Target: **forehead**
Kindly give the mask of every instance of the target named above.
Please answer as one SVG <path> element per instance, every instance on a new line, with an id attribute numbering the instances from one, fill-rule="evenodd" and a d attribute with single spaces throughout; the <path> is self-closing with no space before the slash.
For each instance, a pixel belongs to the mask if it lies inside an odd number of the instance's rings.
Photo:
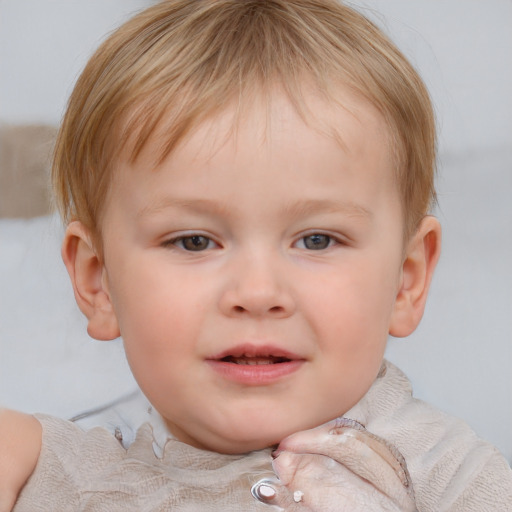
<path id="1" fill-rule="evenodd" d="M 370 211 L 372 204 L 368 197 L 376 192 L 395 202 L 398 197 L 386 123 L 381 115 L 370 103 L 347 91 L 337 103 L 311 93 L 301 105 L 294 104 L 285 93 L 276 93 L 271 96 L 255 96 L 252 102 L 228 107 L 201 123 L 163 160 L 158 159 L 166 140 L 165 128 L 157 131 L 134 161 L 130 160 L 128 151 L 118 165 L 105 209 L 111 211 L 112 203 L 123 204 L 123 208 L 137 215 L 160 211 L 170 205 L 186 207 L 189 203 L 204 204 L 205 199 L 217 201 L 216 211 L 239 211 L 244 201 L 253 205 L 255 211 L 264 208 L 280 190 L 284 211 L 302 202 L 308 205 L 340 201 L 353 206 L 351 194 L 359 195 L 361 200 L 355 210 Z"/>
<path id="2" fill-rule="evenodd" d="M 132 167 L 141 160 L 145 169 L 157 169 L 165 160 L 189 152 L 197 158 L 208 158 L 227 145 L 236 151 L 239 143 L 247 144 L 246 132 L 251 131 L 251 145 L 261 147 L 266 146 L 270 154 L 283 143 L 288 132 L 300 128 L 313 131 L 325 139 L 325 143 L 336 142 L 346 153 L 357 154 L 372 147 L 372 139 L 379 138 L 382 143 L 382 157 L 391 162 L 395 155 L 392 132 L 384 117 L 372 103 L 346 86 L 338 84 L 328 92 L 306 84 L 303 89 L 292 94 L 277 86 L 267 93 L 258 88 L 250 94 L 230 101 L 215 111 L 203 116 L 197 116 L 196 122 L 176 141 L 175 113 L 164 115 L 143 146 L 137 147 L 138 135 L 137 130 L 130 134 L 120 156 L 120 168 Z M 316 137 L 309 141 L 308 148 L 304 147 L 305 141 L 301 141 L 300 151 L 314 150 L 321 138 Z"/>

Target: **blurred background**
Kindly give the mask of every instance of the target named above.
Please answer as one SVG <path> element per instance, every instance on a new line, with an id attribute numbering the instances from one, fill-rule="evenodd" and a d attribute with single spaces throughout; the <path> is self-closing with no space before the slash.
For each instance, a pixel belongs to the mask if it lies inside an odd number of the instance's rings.
<path id="1" fill-rule="evenodd" d="M 467 421 L 482 436 L 498 446 L 512 462 L 512 34 L 512 0 L 364 0 L 349 2 L 383 27 L 421 73 L 432 94 L 439 123 L 439 207 L 436 212 L 444 228 L 443 252 L 423 323 L 414 335 L 406 340 L 390 340 L 387 356 L 410 376 L 417 396 Z M 134 387 L 118 342 L 104 343 L 88 340 L 59 256 L 60 224 L 54 216 L 43 215 L 48 211 L 44 199 L 39 206 L 27 183 L 39 187 L 38 197 L 45 194 L 48 147 L 74 83 L 89 56 L 107 34 L 136 11 L 152 3 L 144 0 L 0 0 L 0 217 L 5 206 L 0 226 L 0 404 L 32 412 L 38 411 L 67 416 L 122 395 Z M 32 174 L 20 186 L 20 162 L 23 158 L 45 163 L 25 165 Z"/>

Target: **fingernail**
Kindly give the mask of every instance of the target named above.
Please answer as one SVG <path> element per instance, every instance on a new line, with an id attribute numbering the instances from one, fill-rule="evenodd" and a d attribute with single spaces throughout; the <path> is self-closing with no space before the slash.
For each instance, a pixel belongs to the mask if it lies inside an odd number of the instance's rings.
<path id="1" fill-rule="evenodd" d="M 261 480 L 252 486 L 251 491 L 253 497 L 262 502 L 266 502 L 272 500 L 276 495 L 276 491 L 269 480 Z"/>

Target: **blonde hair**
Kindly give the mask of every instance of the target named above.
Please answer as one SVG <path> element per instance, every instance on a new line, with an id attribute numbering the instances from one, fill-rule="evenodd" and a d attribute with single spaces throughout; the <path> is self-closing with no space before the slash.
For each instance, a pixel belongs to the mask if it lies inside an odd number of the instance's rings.
<path id="1" fill-rule="evenodd" d="M 201 121 L 225 108 L 235 98 L 243 99 L 250 90 L 269 91 L 273 84 L 279 83 L 299 109 L 302 103 L 301 86 L 306 80 L 336 99 L 336 84 L 344 84 L 363 96 L 379 110 L 388 123 L 396 154 L 397 178 L 405 221 L 405 236 L 411 234 L 434 200 L 435 124 L 429 95 L 419 75 L 396 47 L 376 26 L 355 10 L 334 0 L 166 0 L 137 15 L 112 34 L 95 53 L 79 78 L 70 99 L 57 141 L 54 158 L 53 181 L 57 202 L 65 223 L 75 219 L 81 220 L 95 235 L 100 233 L 100 217 L 115 165 L 120 153 L 130 140 L 131 158 L 135 159 L 160 124 L 165 121 L 165 137 L 161 158 L 165 157 Z"/>

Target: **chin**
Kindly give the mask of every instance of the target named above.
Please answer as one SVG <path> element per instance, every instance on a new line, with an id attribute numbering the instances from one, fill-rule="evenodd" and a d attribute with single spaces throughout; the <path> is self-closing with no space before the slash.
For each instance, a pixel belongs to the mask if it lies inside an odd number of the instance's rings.
<path id="1" fill-rule="evenodd" d="M 298 430 L 294 429 L 258 429 L 253 426 L 240 429 L 230 428 L 222 431 L 221 435 L 211 434 L 198 439 L 189 439 L 188 442 L 196 447 L 219 453 L 230 454 L 241 454 L 269 448 L 275 448 L 285 437 Z"/>
<path id="2" fill-rule="evenodd" d="M 201 422 L 203 428 L 197 429 L 197 423 L 192 427 L 185 430 L 186 434 L 181 430 L 182 435 L 177 435 L 181 440 L 199 448 L 215 452 L 229 454 L 240 454 L 275 447 L 284 439 L 292 434 L 318 426 L 336 417 L 336 413 L 323 416 L 317 414 L 304 417 L 293 417 L 289 414 L 280 414 L 279 410 L 273 414 L 256 409 L 251 410 L 237 410 L 237 415 L 211 417 L 209 422 Z"/>
<path id="3" fill-rule="evenodd" d="M 227 438 L 211 440 L 203 444 L 203 447 L 211 451 L 228 454 L 241 454 L 269 448 L 275 448 L 286 435 L 261 436 L 261 431 L 257 437 L 250 437 L 246 435 L 242 436 L 235 436 Z"/>

